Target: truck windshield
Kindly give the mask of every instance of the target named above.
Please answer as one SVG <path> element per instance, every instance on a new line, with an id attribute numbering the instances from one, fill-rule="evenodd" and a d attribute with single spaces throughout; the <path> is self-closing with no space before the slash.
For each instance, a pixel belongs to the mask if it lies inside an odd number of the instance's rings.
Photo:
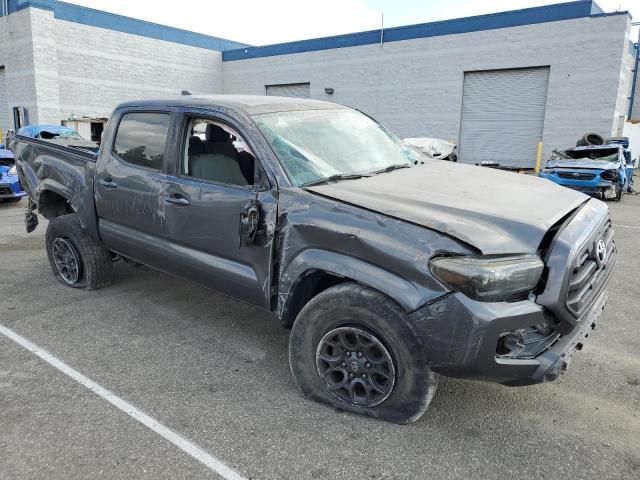
<path id="1" fill-rule="evenodd" d="M 406 145 L 383 127 L 362 113 L 345 108 L 271 113 L 253 117 L 257 125 L 270 144 L 294 184 L 301 186 L 326 181 L 335 181 L 383 173 L 397 168 L 408 167 L 427 160 L 425 156 Z"/>

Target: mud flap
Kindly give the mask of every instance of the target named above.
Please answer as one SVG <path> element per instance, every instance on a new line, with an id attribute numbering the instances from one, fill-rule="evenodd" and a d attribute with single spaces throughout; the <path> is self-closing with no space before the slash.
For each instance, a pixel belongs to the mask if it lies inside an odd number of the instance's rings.
<path id="1" fill-rule="evenodd" d="M 30 197 L 28 203 L 27 209 L 25 213 L 25 220 L 24 218 L 25 224 L 26 232 L 29 233 L 33 232 L 35 230 L 39 223 L 37 215 L 34 211 L 37 207 Z"/>

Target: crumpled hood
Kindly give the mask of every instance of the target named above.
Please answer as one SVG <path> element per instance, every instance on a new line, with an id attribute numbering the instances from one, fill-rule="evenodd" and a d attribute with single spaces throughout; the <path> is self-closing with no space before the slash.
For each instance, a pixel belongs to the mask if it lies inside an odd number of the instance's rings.
<path id="1" fill-rule="evenodd" d="M 579 169 L 595 169 L 602 170 L 615 169 L 619 167 L 619 162 L 608 162 L 586 159 L 581 159 L 579 160 L 554 160 L 547 162 L 546 168 L 556 168 Z"/>
<path id="2" fill-rule="evenodd" d="M 448 234 L 475 247 L 485 254 L 506 253 L 535 253 L 547 230 L 564 216 L 589 199 L 586 195 L 533 176 L 512 173 L 488 168 L 435 160 L 418 167 L 402 169 L 356 180 L 347 180 L 331 184 L 308 187 L 309 191 Z"/>

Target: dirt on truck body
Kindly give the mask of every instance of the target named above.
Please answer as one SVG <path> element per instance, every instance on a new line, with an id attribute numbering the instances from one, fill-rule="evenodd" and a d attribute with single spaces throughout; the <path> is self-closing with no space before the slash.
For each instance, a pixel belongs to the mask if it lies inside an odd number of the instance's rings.
<path id="1" fill-rule="evenodd" d="M 261 96 L 186 97 L 178 99 L 130 102 L 115 108 L 98 154 L 18 136 L 13 142 L 20 178 L 30 197 L 27 226 L 33 230 L 39 213 L 49 219 L 45 245 L 55 277 L 68 287 L 99 288 L 111 284 L 113 260 L 122 259 L 141 263 L 270 311 L 291 331 L 289 351 L 291 371 L 304 396 L 341 409 L 401 423 L 413 422 L 427 409 L 440 375 L 522 385 L 555 380 L 594 326 L 606 302 L 605 288 L 616 262 L 616 249 L 607 207 L 603 202 L 533 177 L 428 159 L 360 112 L 328 102 Z"/>

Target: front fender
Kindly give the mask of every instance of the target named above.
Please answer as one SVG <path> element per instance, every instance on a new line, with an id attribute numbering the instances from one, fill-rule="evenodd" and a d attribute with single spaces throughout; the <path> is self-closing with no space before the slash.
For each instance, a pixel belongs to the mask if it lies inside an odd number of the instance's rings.
<path id="1" fill-rule="evenodd" d="M 341 253 L 311 248 L 303 251 L 290 261 L 281 275 L 278 307 L 280 314 L 284 311 L 293 291 L 297 281 L 310 271 L 319 270 L 357 282 L 375 289 L 385 294 L 394 300 L 408 312 L 415 310 L 430 300 L 443 294 L 419 286 L 391 272 L 356 258 Z"/>

